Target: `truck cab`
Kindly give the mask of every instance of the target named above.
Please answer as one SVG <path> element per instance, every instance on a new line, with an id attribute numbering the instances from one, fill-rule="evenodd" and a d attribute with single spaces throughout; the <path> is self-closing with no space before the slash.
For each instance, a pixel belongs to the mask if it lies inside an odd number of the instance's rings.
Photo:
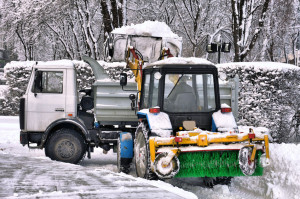
<path id="1" fill-rule="evenodd" d="M 179 127 L 187 126 L 182 123 L 194 124 L 189 128 L 198 127 L 205 130 L 211 130 L 212 126 L 212 114 L 216 111 L 220 109 L 220 99 L 217 69 L 213 64 L 205 60 L 194 58 L 191 64 L 184 63 L 180 64 L 183 58 L 171 58 L 166 61 L 162 61 L 156 62 L 146 67 L 143 71 L 143 81 L 140 106 L 141 109 L 147 109 L 155 107 L 160 107 L 160 111 L 167 113 L 170 119 L 174 132 L 178 131 Z"/>
<path id="2" fill-rule="evenodd" d="M 33 67 L 31 77 L 25 94 L 21 100 L 20 121 L 20 126 L 24 136 L 22 136 L 24 143 L 29 141 L 30 142 L 41 144 L 43 132 L 47 131 L 47 128 L 57 120 L 66 119 L 74 119 L 77 114 L 77 99 L 78 101 L 76 86 L 76 72 L 73 63 L 70 61 L 53 61 L 51 62 L 43 62 Z"/>

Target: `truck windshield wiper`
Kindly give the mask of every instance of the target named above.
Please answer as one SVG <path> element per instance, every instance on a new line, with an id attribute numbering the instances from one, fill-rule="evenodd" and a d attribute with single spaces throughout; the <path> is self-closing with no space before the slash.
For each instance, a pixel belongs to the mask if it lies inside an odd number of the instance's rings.
<path id="1" fill-rule="evenodd" d="M 168 99 L 169 97 L 177 85 L 179 81 L 180 81 L 183 76 L 183 74 L 181 74 L 181 78 L 180 76 L 178 80 L 176 83 L 167 97 Z"/>

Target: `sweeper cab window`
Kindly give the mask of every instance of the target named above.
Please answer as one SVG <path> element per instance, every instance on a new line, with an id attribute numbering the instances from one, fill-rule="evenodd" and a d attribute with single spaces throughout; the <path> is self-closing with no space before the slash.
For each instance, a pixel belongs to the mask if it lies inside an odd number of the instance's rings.
<path id="1" fill-rule="evenodd" d="M 159 79 L 154 78 L 154 75 L 152 74 L 146 74 L 145 76 L 144 83 L 144 87 L 142 97 L 143 95 L 143 108 L 149 108 L 153 107 L 158 106 L 158 94 L 159 88 L 158 90 L 159 84 Z"/>
<path id="2" fill-rule="evenodd" d="M 164 103 L 163 107 L 164 111 L 169 112 L 210 112 L 216 110 L 215 94 L 214 83 L 214 79 L 212 74 L 166 74 L 165 78 L 164 87 Z"/>

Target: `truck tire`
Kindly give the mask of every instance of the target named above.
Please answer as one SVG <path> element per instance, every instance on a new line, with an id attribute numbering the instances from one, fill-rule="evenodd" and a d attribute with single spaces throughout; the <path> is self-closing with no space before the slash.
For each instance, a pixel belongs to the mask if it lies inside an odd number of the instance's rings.
<path id="1" fill-rule="evenodd" d="M 151 167 L 150 159 L 149 144 L 148 136 L 149 134 L 149 130 L 146 125 L 142 124 L 141 122 L 136 131 L 134 146 L 134 159 L 137 177 L 139 177 L 147 179 L 156 179 L 158 178 L 155 173 L 152 172 Z"/>
<path id="2" fill-rule="evenodd" d="M 47 156 L 53 160 L 70 163 L 76 164 L 82 160 L 86 152 L 87 145 L 85 143 L 83 138 L 79 133 L 72 129 L 68 129 L 64 128 L 56 131 L 49 139 L 46 144 L 45 148 L 45 152 L 46 156 Z"/>

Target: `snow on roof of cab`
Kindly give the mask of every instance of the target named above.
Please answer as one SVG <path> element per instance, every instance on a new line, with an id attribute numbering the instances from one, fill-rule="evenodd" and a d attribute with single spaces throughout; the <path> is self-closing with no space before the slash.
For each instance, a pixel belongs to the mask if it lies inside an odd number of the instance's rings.
<path id="1" fill-rule="evenodd" d="M 135 24 L 137 25 L 132 24 L 129 26 L 124 26 L 120 28 L 117 28 L 112 31 L 112 33 L 117 34 L 135 35 L 150 36 L 156 37 L 175 38 L 179 38 L 179 36 L 177 34 L 173 33 L 171 29 L 165 22 L 151 21 L 145 21 L 144 23 L 140 24 Z"/>
<path id="2" fill-rule="evenodd" d="M 74 68 L 74 65 L 72 61 L 70 60 L 57 60 L 55 61 L 51 61 L 43 62 L 41 61 L 37 62 L 36 68 L 37 67 L 47 67 L 51 68 L 53 67 L 57 68 L 59 66 L 61 68 Z"/>
<path id="3" fill-rule="evenodd" d="M 273 70 L 300 70 L 300 67 L 297 67 L 293 65 L 284 63 L 274 62 L 231 62 L 233 63 L 229 63 L 219 64 L 216 66 L 219 68 L 237 68 L 241 67 L 246 68 L 253 68 L 261 70 L 268 70 L 266 71 Z"/>
<path id="4" fill-rule="evenodd" d="M 187 58 L 183 57 L 171 57 L 166 59 L 154 62 L 146 66 L 162 65 L 175 64 L 187 64 L 194 65 L 198 64 L 205 65 L 214 65 L 213 63 L 207 60 L 202 58 L 190 57 Z"/>

